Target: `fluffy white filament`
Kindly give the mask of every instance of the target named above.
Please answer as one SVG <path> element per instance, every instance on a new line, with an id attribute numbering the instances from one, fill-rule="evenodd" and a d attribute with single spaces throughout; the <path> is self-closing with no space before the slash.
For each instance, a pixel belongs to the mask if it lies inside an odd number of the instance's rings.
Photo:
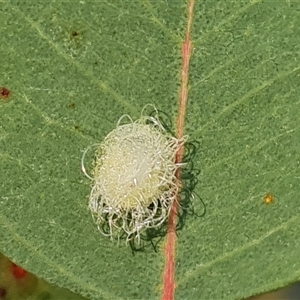
<path id="1" fill-rule="evenodd" d="M 104 141 L 98 145 L 92 179 L 93 184 L 89 199 L 89 207 L 92 213 L 94 220 L 102 234 L 112 238 L 121 236 L 125 231 L 128 241 L 135 237 L 139 244 L 141 232 L 148 228 L 155 228 L 161 226 L 167 218 L 179 188 L 175 185 L 175 172 L 179 166 L 175 162 L 176 151 L 183 145 L 183 140 L 179 140 L 167 133 L 157 118 L 144 116 L 136 121 L 123 125 L 119 125 L 105 137 Z M 82 161 L 82 168 L 85 173 L 85 169 Z"/>

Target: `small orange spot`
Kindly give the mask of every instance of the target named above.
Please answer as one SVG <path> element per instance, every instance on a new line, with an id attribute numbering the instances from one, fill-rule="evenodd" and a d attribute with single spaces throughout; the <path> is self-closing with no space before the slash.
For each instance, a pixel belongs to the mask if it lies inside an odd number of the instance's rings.
<path id="1" fill-rule="evenodd" d="M 269 193 L 264 196 L 264 201 L 266 204 L 270 204 L 274 202 L 275 198 L 275 196 L 273 194 Z"/>
<path id="2" fill-rule="evenodd" d="M 12 272 L 14 276 L 16 279 L 20 279 L 24 278 L 27 274 L 27 271 L 13 263 L 12 266 Z"/>
<path id="3" fill-rule="evenodd" d="M 4 100 L 7 100 L 11 94 L 11 91 L 5 87 L 0 87 L 0 98 Z"/>

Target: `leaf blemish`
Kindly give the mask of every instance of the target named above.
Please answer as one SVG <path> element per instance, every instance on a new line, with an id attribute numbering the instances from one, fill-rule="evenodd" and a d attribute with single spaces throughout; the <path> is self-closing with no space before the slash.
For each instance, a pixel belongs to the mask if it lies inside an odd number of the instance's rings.
<path id="1" fill-rule="evenodd" d="M 74 30 L 71 32 L 71 36 L 73 37 L 77 37 L 79 35 L 78 31 Z"/>
<path id="2" fill-rule="evenodd" d="M 0 98 L 6 101 L 7 101 L 7 99 L 11 96 L 11 92 L 8 88 L 4 87 L 1 87 L 0 90 Z"/>
<path id="3" fill-rule="evenodd" d="M 275 198 L 275 196 L 271 193 L 267 193 L 264 197 L 264 201 L 266 204 L 270 204 L 274 202 Z"/>
<path id="4" fill-rule="evenodd" d="M 75 109 L 76 105 L 74 102 L 69 103 L 67 106 L 69 109 Z"/>
<path id="5" fill-rule="evenodd" d="M 3 299 L 5 298 L 7 294 L 7 290 L 3 287 L 1 287 L 0 290 L 0 298 L 4 298 Z"/>

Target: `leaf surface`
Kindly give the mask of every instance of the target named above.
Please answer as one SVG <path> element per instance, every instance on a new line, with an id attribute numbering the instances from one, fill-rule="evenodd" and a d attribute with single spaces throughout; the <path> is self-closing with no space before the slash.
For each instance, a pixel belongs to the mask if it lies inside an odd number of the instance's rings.
<path id="1" fill-rule="evenodd" d="M 0 83 L 12 91 L 9 101 L 1 101 L 1 174 L 0 223 L 2 252 L 28 270 L 54 284 L 65 287 L 90 299 L 157 299 L 161 295 L 164 264 L 163 240 L 158 244 L 157 253 L 147 244 L 144 251 L 131 254 L 129 247 L 113 243 L 99 234 L 86 207 L 91 185 L 79 169 L 83 149 L 100 141 L 113 129 L 121 115 L 128 114 L 135 120 L 145 105 L 151 103 L 170 117 L 171 129 L 175 132 L 180 85 L 181 59 L 181 46 L 185 37 L 187 2 L 152 1 L 82 2 L 75 3 L 39 2 L 32 3 L 2 2 L 0 8 L 2 17 L 0 31 L 1 70 Z M 193 49 L 189 78 L 190 89 L 185 131 L 196 148 L 192 161 L 197 183 L 193 191 L 195 197 L 193 205 L 196 212 L 202 211 L 204 202 L 207 211 L 203 217 L 188 216 L 178 235 L 177 250 L 176 295 L 177 299 L 238 299 L 283 286 L 300 278 L 298 251 L 300 222 L 298 200 L 300 154 L 299 112 L 300 44 L 300 7 L 298 2 L 272 1 L 196 1 L 192 34 Z M 263 198 L 269 191 L 275 195 L 275 203 L 265 204 Z"/>

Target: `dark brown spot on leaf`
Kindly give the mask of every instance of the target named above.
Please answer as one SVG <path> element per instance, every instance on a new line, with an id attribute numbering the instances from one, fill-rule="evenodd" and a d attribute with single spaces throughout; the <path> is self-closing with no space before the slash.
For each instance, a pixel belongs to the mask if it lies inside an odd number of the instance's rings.
<path id="1" fill-rule="evenodd" d="M 70 103 L 66 106 L 70 109 L 75 109 L 76 105 L 73 101 L 72 103 Z"/>
<path id="2" fill-rule="evenodd" d="M 74 37 L 78 36 L 79 35 L 78 31 L 74 30 L 71 32 L 71 36 Z"/>
<path id="3" fill-rule="evenodd" d="M 11 93 L 11 91 L 5 87 L 1 87 L 0 90 L 0 97 L 1 99 L 6 100 L 10 97 Z"/>
<path id="4" fill-rule="evenodd" d="M 4 287 L 1 287 L 0 290 L 0 299 L 4 299 L 6 297 L 7 291 Z"/>

